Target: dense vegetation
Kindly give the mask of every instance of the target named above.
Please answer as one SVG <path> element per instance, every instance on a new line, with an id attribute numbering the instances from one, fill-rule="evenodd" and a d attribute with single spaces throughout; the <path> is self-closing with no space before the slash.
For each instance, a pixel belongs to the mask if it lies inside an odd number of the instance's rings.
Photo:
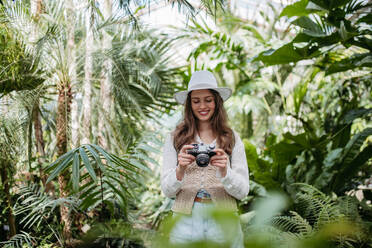
<path id="1" fill-rule="evenodd" d="M 202 1 L 202 9 L 208 14 L 202 17 L 188 1 L 173 1 L 189 18 L 187 27 L 163 31 L 146 27 L 141 21 L 141 12 L 146 6 L 138 5 L 136 10 L 125 1 L 51 1 L 47 0 L 13 1 L 0 1 L 0 229 L 0 245 L 4 247 L 168 247 L 167 235 L 176 221 L 170 218 L 172 201 L 161 194 L 159 174 L 163 137 L 173 128 L 180 117 L 180 111 L 172 97 L 175 91 L 185 88 L 193 70 L 208 69 L 216 75 L 220 84 L 233 88 L 233 96 L 226 103 L 232 127 L 239 132 L 244 141 L 251 180 L 250 195 L 239 202 L 239 212 L 247 247 L 372 247 L 372 72 L 372 3 L 364 0 L 300 0 L 288 5 L 281 5 L 273 2 L 256 6 L 254 18 L 246 20 L 237 15 L 238 11 L 222 1 Z M 212 215 L 225 231 L 227 243 L 234 236 L 229 227 L 236 215 L 218 208 Z M 192 49 L 180 66 L 177 50 L 186 45 Z M 228 244 L 194 243 L 184 247 L 228 247 Z"/>

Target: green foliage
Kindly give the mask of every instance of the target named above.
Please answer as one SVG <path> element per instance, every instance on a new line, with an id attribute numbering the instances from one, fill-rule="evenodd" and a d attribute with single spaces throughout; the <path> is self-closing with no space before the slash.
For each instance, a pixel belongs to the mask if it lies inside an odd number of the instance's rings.
<path id="1" fill-rule="evenodd" d="M 118 247 L 116 248 L 125 247 L 145 247 L 141 238 L 144 234 L 143 235 L 144 231 L 134 229 L 130 223 L 122 221 L 110 221 L 112 222 L 94 224 L 90 230 L 81 238 L 82 243 L 79 243 L 79 247 L 85 248 L 92 247 L 102 248 L 107 247 Z"/>
<path id="2" fill-rule="evenodd" d="M 252 177 L 252 179 L 269 189 L 280 189 L 282 185 L 290 194 L 295 194 L 295 190 L 291 188 L 290 184 L 296 182 L 302 182 L 314 185 L 323 191 L 328 192 L 335 192 L 341 196 L 345 191 L 354 188 L 354 182 L 358 180 L 360 171 L 367 170 L 363 175 L 365 178 L 369 176 L 368 170 L 372 156 L 372 147 L 368 140 L 372 133 L 372 128 L 366 128 L 352 136 L 346 143 L 340 142 L 339 137 L 343 133 L 339 131 L 335 134 L 331 133 L 319 136 L 316 134 L 316 130 L 311 130 L 295 135 L 289 133 L 285 133 L 281 141 L 267 144 L 267 148 L 263 154 L 263 158 L 259 157 L 255 149 L 257 148 L 244 139 L 247 159 Z M 352 116 L 359 117 L 359 113 L 369 113 L 369 111 L 356 109 L 357 113 L 353 110 L 347 113 L 348 121 Z M 352 124 L 348 123 L 344 128 Z"/>
<path id="3" fill-rule="evenodd" d="M 179 68 L 171 67 L 168 49 L 173 43 L 169 36 L 161 34 L 155 35 L 156 30 L 133 30 L 127 27 L 116 27 L 117 31 L 113 36 L 112 48 L 109 50 L 103 50 L 97 54 L 98 61 L 108 60 L 113 64 L 111 79 L 112 80 L 111 89 L 114 102 L 113 110 L 113 114 L 109 116 L 104 115 L 99 118 L 104 118 L 107 124 L 107 128 L 113 135 L 107 134 L 108 139 L 114 144 L 113 149 L 116 153 L 127 152 L 141 136 L 146 127 L 146 121 L 151 120 L 156 120 L 164 113 L 168 113 L 173 109 L 176 104 L 173 97 L 179 77 Z M 104 112 L 98 103 L 98 115 Z"/>
<path id="4" fill-rule="evenodd" d="M 36 243 L 36 239 L 28 234 L 28 233 L 21 231 L 21 233 L 17 234 L 8 240 L 9 241 L 0 242 L 3 248 L 22 248 L 24 247 L 29 248 L 34 247 L 35 241 Z"/>
<path id="5" fill-rule="evenodd" d="M 293 40 L 277 49 L 271 49 L 263 52 L 256 56 L 255 61 L 261 61 L 266 65 L 271 65 L 284 64 L 314 58 L 319 58 L 315 64 L 328 74 L 344 71 L 351 69 L 360 69 L 366 67 L 371 67 L 372 50 L 370 36 L 372 23 L 368 12 L 370 4 L 366 1 L 352 0 L 339 1 L 307 0 L 302 0 L 288 6 L 282 11 L 281 16 L 291 17 L 295 16 L 299 17 L 291 23 L 302 30 Z M 347 48 L 352 54 L 344 55 L 337 59 L 331 57 L 333 51 L 337 51 L 340 53 Z M 350 20 L 349 16 L 354 16 Z"/>
<path id="6" fill-rule="evenodd" d="M 324 136 L 318 137 L 309 135 L 309 133 L 305 133 L 294 136 L 286 134 L 284 140 L 272 147 L 274 153 L 283 152 L 282 148 L 289 146 L 297 148 L 288 159 L 276 158 L 288 164 L 286 167 L 286 177 L 287 183 L 300 182 L 305 182 L 316 186 L 326 192 L 335 192 L 339 195 L 353 187 L 351 183 L 358 173 L 372 156 L 370 145 L 361 150 L 360 147 L 372 133 L 370 128 L 367 128 L 359 133 L 354 135 L 352 139 L 344 146 L 339 146 L 334 149 L 330 149 L 328 144 L 332 144 L 335 140 L 335 138 Z"/>
<path id="7" fill-rule="evenodd" d="M 295 209 L 299 212 L 291 211 L 289 216 L 277 216 L 272 219 L 272 225 L 286 233 L 282 234 L 300 239 L 315 237 L 330 227 L 338 228 L 337 232 L 330 235 L 332 243 L 331 247 L 370 247 L 371 238 L 369 235 L 368 223 L 361 218 L 358 208 L 359 203 L 354 197 L 346 196 L 334 199 L 326 195 L 311 185 L 303 184 L 296 184 L 298 191 L 295 198 Z M 342 231 L 343 227 L 346 230 Z"/>
<path id="8" fill-rule="evenodd" d="M 19 188 L 19 197 L 14 207 L 14 214 L 20 218 L 21 218 L 19 222 L 23 227 L 29 229 L 40 230 L 40 226 L 44 225 L 49 227 L 50 231 L 54 232 L 55 226 L 49 226 L 52 224 L 56 226 L 59 222 L 56 215 L 59 209 L 59 206 L 63 204 L 67 204 L 73 212 L 77 212 L 78 203 L 77 199 L 72 197 L 66 198 L 59 198 L 55 199 L 48 194 L 44 189 L 35 184 L 32 185 L 24 185 Z"/>
<path id="9" fill-rule="evenodd" d="M 47 246 L 53 243 L 58 243 L 62 246 L 62 237 L 60 223 L 59 207 L 63 204 L 68 205 L 71 210 L 71 213 L 77 213 L 79 203 L 77 198 L 73 197 L 61 198 L 55 198 L 50 193 L 46 192 L 43 187 L 33 183 L 28 183 L 30 184 L 20 186 L 17 201 L 14 206 L 14 213 L 18 221 L 18 228 L 24 232 L 24 231 L 35 237 L 39 237 L 34 241 L 34 246 L 40 247 L 43 244 Z"/>
<path id="10" fill-rule="evenodd" d="M 0 23 L 0 62 L 1 66 L 0 75 L 0 96 L 5 95 L 13 91 L 28 90 L 36 88 L 39 85 L 44 82 L 43 73 L 38 67 L 38 58 L 26 50 L 26 46 L 16 39 L 10 28 L 3 23 Z M 2 18 L 4 7 L 0 4 L 0 18 Z"/>
<path id="11" fill-rule="evenodd" d="M 244 138 L 243 142 L 245 146 L 245 151 L 250 172 L 252 175 L 251 179 L 260 184 L 269 190 L 280 190 L 281 188 L 280 182 L 281 182 L 279 177 L 278 179 L 278 175 L 283 172 L 278 171 L 279 167 L 277 165 L 272 167 L 272 164 L 260 158 L 259 157 L 256 150 L 256 147 Z"/>
<path id="12" fill-rule="evenodd" d="M 84 210 L 94 208 L 100 203 L 108 206 L 111 213 L 115 213 L 115 202 L 117 201 L 122 211 L 127 215 L 128 202 L 136 197 L 133 193 L 133 186 L 143 185 L 138 176 L 143 172 L 149 171 L 149 169 L 141 164 L 136 156 L 130 155 L 126 155 L 122 158 L 107 152 L 99 146 L 92 144 L 87 144 L 74 149 L 68 152 L 60 157 L 46 168 L 50 173 L 47 183 L 51 181 L 57 176 L 65 171 L 72 171 L 71 181 L 73 191 L 78 192 L 81 200 L 80 208 Z"/>

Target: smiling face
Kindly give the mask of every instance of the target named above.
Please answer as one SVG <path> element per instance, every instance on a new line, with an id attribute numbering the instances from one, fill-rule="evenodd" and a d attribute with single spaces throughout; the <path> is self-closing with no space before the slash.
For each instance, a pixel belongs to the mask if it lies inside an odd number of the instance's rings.
<path id="1" fill-rule="evenodd" d="M 191 92 L 191 107 L 194 114 L 196 118 L 200 121 L 209 121 L 213 115 L 213 114 L 215 110 L 215 100 L 213 95 L 211 91 L 207 89 L 202 89 L 204 90 L 195 90 Z"/>

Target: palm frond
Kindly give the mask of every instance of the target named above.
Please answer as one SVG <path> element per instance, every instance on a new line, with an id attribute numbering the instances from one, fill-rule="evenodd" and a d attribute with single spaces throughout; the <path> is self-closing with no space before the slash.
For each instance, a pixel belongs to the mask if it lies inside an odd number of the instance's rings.
<path id="1" fill-rule="evenodd" d="M 35 246 L 36 241 L 35 237 L 33 237 L 29 234 L 23 231 L 20 231 L 22 232 L 13 236 L 13 237 L 6 241 L 0 242 L 3 248 L 18 248 L 25 247 L 30 248 Z"/>
<path id="2" fill-rule="evenodd" d="M 92 144 L 86 144 L 72 150 L 63 155 L 48 166 L 47 171 L 51 173 L 47 181 L 49 182 L 65 171 L 72 171 L 72 175 L 70 185 L 75 192 L 78 193 L 81 200 L 80 208 L 85 209 L 91 209 L 96 207 L 100 204 L 104 204 L 114 211 L 117 202 L 126 215 L 127 213 L 127 208 L 129 201 L 136 199 L 136 195 L 133 189 L 142 185 L 141 176 L 144 173 L 149 172 L 149 169 L 138 160 L 135 154 L 127 154 L 122 158 L 107 152 L 99 146 Z"/>
<path id="3" fill-rule="evenodd" d="M 308 221 L 302 217 L 297 213 L 293 211 L 290 211 L 291 215 L 292 216 L 278 216 L 273 218 L 272 220 L 272 224 L 276 227 L 283 231 L 287 232 L 298 233 L 303 236 L 307 236 L 311 235 L 312 232 L 312 228 Z"/>
<path id="4" fill-rule="evenodd" d="M 26 128 L 29 121 L 29 117 L 26 112 L 11 110 L 10 112 L 0 114 L 0 161 L 15 161 L 20 158 L 24 151 L 21 147 L 25 144 L 26 140 Z M 16 102 L 13 102 L 14 105 L 18 106 Z"/>
<path id="5" fill-rule="evenodd" d="M 170 68 L 169 61 L 169 52 L 168 48 L 171 42 L 171 38 L 161 35 L 153 35 L 154 31 L 148 31 L 139 33 L 124 27 L 117 35 L 113 37 L 113 43 L 112 48 L 96 55 L 109 60 L 112 65 L 112 87 L 111 91 L 116 104 L 114 106 L 115 113 L 115 118 L 107 118 L 110 129 L 116 133 L 121 133 L 121 135 L 114 135 L 110 137 L 116 146 L 124 148 L 130 146 L 140 135 L 144 127 L 144 120 L 149 118 L 155 120 L 161 113 L 168 112 L 176 105 L 173 99 L 173 92 L 176 88 L 178 75 L 176 68 Z"/>
<path id="6" fill-rule="evenodd" d="M 20 195 L 14 208 L 15 215 L 21 215 L 25 216 L 20 221 L 25 227 L 29 228 L 33 226 L 39 227 L 44 220 L 44 224 L 48 222 L 48 219 L 55 217 L 55 212 L 61 204 L 67 204 L 72 211 L 77 211 L 78 202 L 76 198 L 60 198 L 54 199 L 41 188 L 37 185 L 33 184 L 31 185 L 25 185 L 19 188 Z"/>

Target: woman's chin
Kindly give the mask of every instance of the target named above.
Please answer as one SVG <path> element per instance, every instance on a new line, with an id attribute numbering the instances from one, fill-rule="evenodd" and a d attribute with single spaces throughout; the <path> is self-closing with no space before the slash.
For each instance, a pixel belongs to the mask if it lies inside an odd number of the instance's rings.
<path id="1" fill-rule="evenodd" d="M 210 120 L 210 116 L 208 115 L 206 116 L 198 116 L 199 121 L 205 122 Z"/>

